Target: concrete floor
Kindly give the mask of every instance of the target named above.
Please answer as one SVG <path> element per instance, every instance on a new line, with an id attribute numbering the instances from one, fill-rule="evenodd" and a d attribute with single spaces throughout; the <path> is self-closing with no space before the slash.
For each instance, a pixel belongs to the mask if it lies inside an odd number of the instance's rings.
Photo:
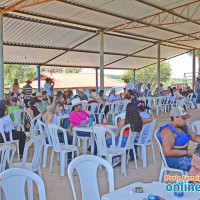
<path id="1" fill-rule="evenodd" d="M 129 161 L 129 163 L 127 166 L 127 176 L 125 177 L 120 171 L 120 166 L 114 167 L 115 190 L 135 182 L 148 182 L 157 181 L 159 176 L 161 164 L 161 160 L 159 150 L 154 138 L 154 146 L 156 157 L 156 164 L 153 163 L 152 151 L 150 145 L 147 149 L 147 168 L 142 167 L 142 163 L 141 160 L 138 160 L 138 168 L 136 171 L 135 166 L 133 161 Z M 47 168 L 42 168 L 43 179 L 45 184 L 47 200 L 56 200 L 54 199 L 61 200 L 73 200 L 73 196 L 70 183 L 67 174 L 67 169 L 64 177 L 59 176 L 60 171 L 59 169 L 59 165 L 55 156 L 52 173 L 49 173 L 50 153 L 51 153 L 49 150 L 48 155 L 47 164 Z M 98 177 L 99 189 L 101 196 L 108 193 L 108 185 L 104 168 L 103 170 L 98 171 Z M 169 113 L 164 114 L 160 114 L 159 117 L 155 116 L 156 120 L 157 118 L 156 129 L 165 124 L 169 121 Z M 200 120 L 199 110 L 194 110 L 192 109 L 187 112 L 193 116 L 188 120 L 187 124 L 190 126 L 191 122 L 195 120 Z M 74 180 L 76 187 L 77 195 L 78 199 L 81 199 L 80 186 L 78 177 L 75 173 Z M 191 143 L 191 147 L 194 147 L 194 143 Z M 37 194 L 34 199 L 38 199 Z"/>

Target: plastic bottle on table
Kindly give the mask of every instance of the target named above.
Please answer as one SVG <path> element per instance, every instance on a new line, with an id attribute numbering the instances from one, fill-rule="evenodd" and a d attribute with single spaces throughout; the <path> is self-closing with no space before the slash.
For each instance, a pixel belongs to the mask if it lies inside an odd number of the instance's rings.
<path id="1" fill-rule="evenodd" d="M 89 120 L 89 126 L 92 127 L 93 125 L 93 115 L 90 115 Z"/>

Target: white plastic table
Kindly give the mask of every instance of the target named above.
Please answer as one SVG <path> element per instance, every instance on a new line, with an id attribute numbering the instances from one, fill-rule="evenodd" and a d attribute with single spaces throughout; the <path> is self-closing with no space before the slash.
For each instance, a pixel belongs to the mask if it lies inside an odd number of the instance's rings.
<path id="1" fill-rule="evenodd" d="M 57 124 L 60 125 L 61 120 L 64 119 L 69 118 L 69 114 L 65 114 L 59 113 L 61 114 L 56 115 Z"/>
<path id="2" fill-rule="evenodd" d="M 114 130 L 114 131 L 118 129 L 118 128 L 113 125 L 107 125 L 97 124 L 95 125 L 91 127 L 88 126 L 84 127 L 74 127 L 73 130 L 73 145 L 77 145 L 75 144 L 76 136 L 76 132 L 78 131 L 89 132 L 91 133 L 90 137 L 91 141 L 91 154 L 94 154 L 94 143 L 95 141 L 93 133 L 93 127 L 96 126 L 94 127 L 98 126 L 97 127 L 103 126 L 109 129 Z"/>
<path id="3" fill-rule="evenodd" d="M 184 196 L 181 198 L 174 196 L 174 192 L 168 192 L 166 189 L 166 183 L 155 182 L 149 183 L 145 183 L 137 182 L 135 183 L 134 183 L 119 189 L 103 196 L 102 196 L 101 200 L 143 200 L 143 199 L 148 197 L 149 194 L 152 194 L 157 195 L 165 199 L 166 200 L 180 200 L 178 199 L 187 200 L 199 200 L 200 198 L 200 192 L 184 192 Z M 131 192 L 130 194 L 131 188 L 135 188 L 137 186 L 142 186 L 144 191 L 144 193 L 135 193 L 135 191 L 132 195 Z"/>

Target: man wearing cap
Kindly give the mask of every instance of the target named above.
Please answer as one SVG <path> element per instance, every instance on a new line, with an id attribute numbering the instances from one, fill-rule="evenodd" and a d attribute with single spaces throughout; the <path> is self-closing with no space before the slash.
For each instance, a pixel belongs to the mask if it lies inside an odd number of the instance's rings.
<path id="1" fill-rule="evenodd" d="M 195 102 L 200 103 L 200 77 L 198 77 L 196 82 L 195 85 L 195 91 L 197 94 L 197 101 Z"/>
<path id="2" fill-rule="evenodd" d="M 180 107 L 175 107 L 171 110 L 170 114 L 171 122 L 161 127 L 157 133 L 158 133 L 158 138 L 162 146 L 164 155 L 165 155 L 166 161 L 169 167 L 171 168 L 180 169 L 185 171 L 189 171 L 191 167 L 192 156 L 194 152 L 192 149 L 188 149 L 189 143 L 190 140 L 194 142 L 200 143 L 200 136 L 193 132 L 186 124 L 187 120 L 191 115 L 187 114 L 187 113 L 184 108 Z"/>
<path id="3" fill-rule="evenodd" d="M 82 102 L 82 100 L 87 100 L 88 102 L 88 98 L 86 94 L 85 96 L 83 89 L 79 89 L 78 92 L 78 96 Z"/>
<path id="4" fill-rule="evenodd" d="M 26 83 L 27 84 L 23 86 L 22 93 L 24 96 L 24 102 L 26 106 L 27 109 L 28 107 L 28 103 L 30 100 L 32 93 L 32 88 L 30 84 L 33 82 L 29 80 L 27 80 Z"/>
<path id="5" fill-rule="evenodd" d="M 129 77 L 127 76 L 126 75 L 123 79 L 126 84 L 127 82 L 127 84 L 124 89 L 125 89 L 125 94 L 126 94 L 128 90 L 133 90 L 133 86 L 132 82 L 131 82 Z"/>

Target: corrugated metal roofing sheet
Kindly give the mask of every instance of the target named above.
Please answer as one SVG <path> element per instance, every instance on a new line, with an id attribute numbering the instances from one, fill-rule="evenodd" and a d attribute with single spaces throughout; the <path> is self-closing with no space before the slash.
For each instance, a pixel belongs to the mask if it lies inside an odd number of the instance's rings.
<path id="1" fill-rule="evenodd" d="M 8 16 L 4 18 L 4 42 L 13 43 L 33 44 L 37 46 L 48 46 L 60 48 L 71 48 L 77 45 L 76 49 L 83 51 L 99 51 L 100 41 L 99 35 L 84 43 L 80 44 L 85 40 L 95 34 L 94 30 L 99 31 L 99 27 L 111 27 L 123 23 L 132 19 L 137 19 L 160 12 L 160 10 L 137 1 L 129 0 L 124 1 L 118 0 L 113 1 L 109 0 L 58 0 L 26 8 L 20 11 L 13 13 L 14 16 Z M 120 34 L 120 37 L 104 34 L 104 51 L 113 53 L 130 54 L 135 53 L 139 56 L 157 57 L 157 47 L 155 46 L 140 52 L 143 49 L 161 40 L 165 40 L 186 34 L 190 34 L 199 30 L 200 25 L 191 22 L 183 24 L 163 26 L 159 28 L 152 27 L 128 30 L 124 32 L 131 37 L 131 35 L 140 35 L 140 39 L 146 41 L 139 41 L 132 37 L 132 39 L 122 38 L 123 34 L 117 33 L 112 34 Z M 8 46 L 4 46 L 4 62 L 31 63 L 44 63 L 64 51 L 61 50 L 46 49 Z M 98 53 L 76 52 L 71 51 L 51 61 L 50 65 L 90 66 L 99 67 L 99 57 Z M 116 61 L 124 57 L 120 55 L 104 55 L 105 68 L 116 68 L 120 69 L 127 68 L 131 69 L 138 68 L 148 65 L 157 61 L 156 59 L 150 59 L 130 57 Z M 165 9 L 168 9 L 188 3 L 194 0 L 146 0 L 146 2 L 151 3 Z M 174 48 L 161 46 L 161 58 L 167 58 L 188 51 L 189 47 L 184 47 L 185 49 Z M 188 42 L 177 42 L 175 43 L 183 44 L 197 48 L 200 47 L 199 39 Z M 6 7 L 18 1 L 19 0 L 1 0 L 0 6 Z M 193 19 L 198 19 L 200 16 L 200 7 L 193 16 Z M 196 8 L 195 5 L 190 5 L 191 12 L 194 12 Z M 185 10 L 180 14 L 184 17 L 188 17 Z M 87 24 L 88 31 L 79 29 L 87 27 L 80 24 Z M 14 19 L 15 16 L 22 16 L 30 18 L 26 18 Z M 66 26 L 69 25 L 79 27 L 78 30 L 72 27 Z M 112 65 L 105 65 L 116 60 Z M 83 6 L 70 5 L 75 3 Z M 26 4 L 34 0 L 27 0 Z M 46 17 L 39 17 L 39 15 L 45 15 Z M 167 15 L 163 15 L 162 20 Z M 70 19 L 74 24 L 69 22 Z M 177 10 L 177 14 L 181 10 Z"/>

